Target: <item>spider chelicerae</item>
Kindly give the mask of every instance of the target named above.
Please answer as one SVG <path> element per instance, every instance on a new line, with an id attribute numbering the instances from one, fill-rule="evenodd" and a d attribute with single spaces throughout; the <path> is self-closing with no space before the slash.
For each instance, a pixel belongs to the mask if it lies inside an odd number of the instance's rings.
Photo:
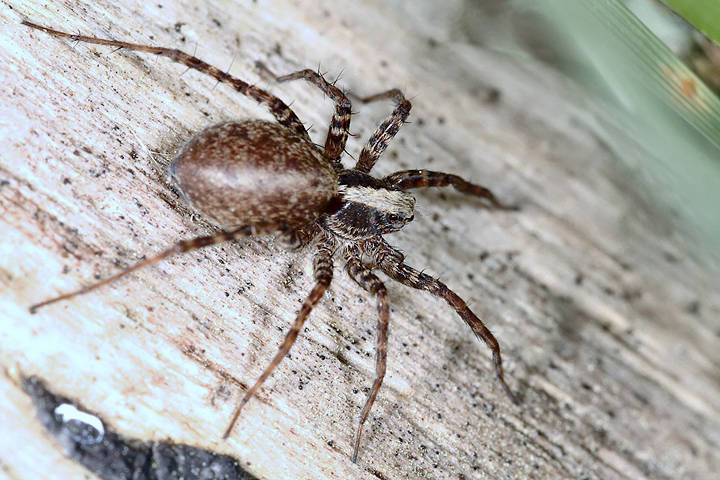
<path id="1" fill-rule="evenodd" d="M 335 256 L 344 258 L 346 271 L 357 284 L 376 297 L 378 316 L 375 379 L 361 413 L 354 441 L 352 460 L 357 460 L 362 430 L 385 376 L 388 344 L 389 308 L 387 289 L 373 271 L 379 270 L 392 279 L 413 288 L 426 291 L 445 300 L 492 351 L 496 375 L 503 389 L 514 403 L 515 398 L 504 379 L 499 345 L 490 331 L 459 296 L 438 280 L 405 264 L 403 254 L 386 242 L 382 235 L 398 231 L 414 218 L 415 199 L 405 190 L 421 187 L 452 187 L 461 192 L 481 198 L 489 207 L 506 209 L 489 190 L 452 174 L 423 170 L 400 171 L 381 179 L 373 177 L 369 173 L 409 115 L 412 106 L 400 90 L 394 89 L 359 100 L 365 103 L 385 99 L 394 101 L 395 109 L 370 137 L 353 168 L 345 169 L 340 161 L 349 135 L 351 102 L 341 90 L 313 70 L 305 70 L 275 78 L 279 83 L 302 78 L 319 88 L 336 103 L 324 148 L 315 145 L 293 110 L 276 96 L 223 72 L 199 59 L 178 50 L 70 34 L 23 21 L 26 26 L 75 41 L 104 45 L 160 55 L 208 75 L 266 106 L 277 122 L 252 119 L 218 124 L 201 131 L 188 141 L 170 165 L 171 178 L 185 200 L 196 210 L 222 228 L 221 232 L 180 242 L 160 253 L 95 284 L 36 304 L 29 309 L 34 313 L 38 308 L 88 292 L 112 282 L 123 276 L 175 254 L 256 235 L 274 235 L 289 250 L 314 244 L 314 285 L 274 358 L 239 403 L 223 436 L 228 438 L 243 408 L 288 353 L 311 312 L 331 283 Z"/>

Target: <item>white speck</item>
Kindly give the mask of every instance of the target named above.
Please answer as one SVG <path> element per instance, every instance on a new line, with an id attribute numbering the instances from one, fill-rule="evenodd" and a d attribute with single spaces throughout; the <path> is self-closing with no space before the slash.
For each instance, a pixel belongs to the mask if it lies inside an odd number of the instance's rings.
<path id="1" fill-rule="evenodd" d="M 79 411 L 76 407 L 70 404 L 60 404 L 54 411 L 55 418 L 59 421 L 63 422 L 64 426 L 74 440 L 81 444 L 88 445 L 99 443 L 102 439 L 104 435 L 104 428 L 101 420 L 97 417 L 87 413 Z"/>

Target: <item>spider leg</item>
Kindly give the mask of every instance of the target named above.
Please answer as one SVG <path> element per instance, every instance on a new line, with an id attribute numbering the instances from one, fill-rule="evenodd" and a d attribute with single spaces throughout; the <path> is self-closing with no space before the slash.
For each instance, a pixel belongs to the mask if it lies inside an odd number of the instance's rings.
<path id="1" fill-rule="evenodd" d="M 319 235 L 321 231 L 316 222 L 307 226 L 301 227 L 296 230 L 288 229 L 277 234 L 275 240 L 281 247 L 288 251 L 294 251 L 306 246 L 315 238 Z"/>
<path id="2" fill-rule="evenodd" d="M 349 134 L 349 130 L 351 113 L 351 102 L 342 90 L 333 84 L 329 82 L 318 72 L 308 69 L 303 70 L 282 76 L 277 76 L 262 63 L 258 63 L 258 66 L 274 77 L 276 81 L 280 83 L 299 79 L 303 79 L 316 86 L 323 91 L 325 95 L 334 101 L 336 105 L 327 136 L 324 150 L 326 155 L 333 163 L 337 169 L 341 169 L 340 159 L 346 145 Z"/>
<path id="3" fill-rule="evenodd" d="M 512 206 L 508 206 L 501 204 L 490 190 L 482 186 L 471 183 L 456 175 L 439 172 L 424 170 L 407 170 L 405 171 L 395 172 L 384 179 L 388 184 L 401 190 L 423 187 L 440 187 L 451 186 L 460 192 L 482 198 L 486 200 L 495 208 L 506 210 L 517 210 L 517 207 Z"/>
<path id="4" fill-rule="evenodd" d="M 393 89 L 368 97 L 359 99 L 361 102 L 366 103 L 384 99 L 393 99 L 396 105 L 394 110 L 376 130 L 372 135 L 363 149 L 357 162 L 354 168 L 364 173 L 369 173 L 379 158 L 386 149 L 389 143 L 397 133 L 409 115 L 412 105 L 410 101 L 406 99 L 402 92 L 398 89 Z"/>
<path id="5" fill-rule="evenodd" d="M 499 344 L 488 328 L 484 324 L 470 309 L 464 301 L 444 284 L 436 279 L 405 264 L 401 259 L 400 253 L 389 245 L 379 236 L 374 239 L 366 241 L 363 245 L 364 252 L 372 257 L 379 269 L 395 280 L 407 286 L 420 290 L 426 291 L 445 300 L 472 329 L 477 336 L 491 349 L 493 357 L 496 375 L 504 391 L 513 403 L 518 403 L 516 398 L 506 383 L 504 377 Z"/>
<path id="6" fill-rule="evenodd" d="M 328 237 L 318 243 L 318 250 L 315 255 L 314 262 L 314 275 L 316 283 L 303 304 L 300 311 L 273 359 L 253 385 L 245 394 L 233 413 L 231 420 L 223 435 L 223 439 L 227 439 L 232 431 L 241 413 L 243 408 L 259 389 L 285 357 L 295 342 L 306 320 L 313 309 L 323 296 L 332 279 L 333 269 L 332 255 L 335 249 L 334 241 Z"/>
<path id="7" fill-rule="evenodd" d="M 286 244 L 297 244 L 301 241 L 296 233 L 285 224 L 268 223 L 241 227 L 231 231 L 222 232 L 179 242 L 159 254 L 142 261 L 110 277 L 84 288 L 41 302 L 30 307 L 30 312 L 34 314 L 39 308 L 89 292 L 113 282 L 126 275 L 150 265 L 154 264 L 170 256 L 208 246 L 256 235 L 278 234 Z"/>
<path id="8" fill-rule="evenodd" d="M 67 33 L 42 26 L 23 20 L 21 24 L 56 36 L 70 39 L 75 41 L 101 45 L 113 46 L 135 51 L 151 53 L 166 57 L 176 62 L 214 78 L 219 82 L 226 83 L 242 94 L 266 106 L 280 124 L 289 128 L 309 141 L 310 139 L 302 123 L 291 109 L 279 98 L 257 87 L 249 84 L 242 80 L 232 76 L 201 60 L 180 50 L 136 44 Z"/>
<path id="9" fill-rule="evenodd" d="M 377 297 L 378 322 L 377 329 L 376 372 L 373 384 L 361 414 L 356 433 L 352 458 L 353 464 L 357 461 L 362 429 L 368 417 L 384 379 L 386 371 L 388 342 L 389 310 L 388 298 L 386 288 L 376 275 L 372 273 L 371 268 L 362 263 L 359 250 L 355 249 L 346 253 L 346 268 L 351 278 L 363 288 Z"/>

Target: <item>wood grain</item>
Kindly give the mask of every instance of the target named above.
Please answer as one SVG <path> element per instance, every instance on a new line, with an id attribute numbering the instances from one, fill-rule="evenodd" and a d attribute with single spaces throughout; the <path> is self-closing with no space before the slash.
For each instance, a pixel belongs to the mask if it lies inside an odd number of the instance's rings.
<path id="1" fill-rule="evenodd" d="M 0 472 L 13 479 L 38 478 L 39 465 L 61 478 L 76 478 L 83 469 L 64 458 L 42 430 L 16 380 L 22 375 L 38 375 L 63 395 L 80 400 L 123 434 L 142 439 L 169 439 L 231 454 L 258 478 L 599 478 L 709 478 L 720 469 L 719 290 L 715 273 L 616 159 L 611 139 L 595 127 L 594 113 L 571 102 L 573 85 L 543 65 L 512 59 L 454 39 L 440 17 L 438 29 L 428 30 L 432 1 L 425 9 L 378 2 L 276 2 L 184 2 L 147 5 L 141 3 L 5 2 L 0 20 L 0 149 L 0 360 L 5 401 L 0 404 Z M 375 305 L 338 266 L 335 281 L 290 355 L 247 408 L 229 442 L 220 439 L 235 402 L 271 358 L 311 285 L 311 253 L 285 253 L 268 239 L 218 247 L 174 258 L 100 291 L 29 315 L 28 305 L 111 274 L 177 241 L 213 231 L 180 204 L 163 171 L 175 151 L 192 133 L 212 123 L 247 116 L 270 118 L 266 112 L 222 85 L 159 58 L 67 42 L 19 26 L 22 18 L 69 31 L 179 48 L 272 91 L 291 104 L 321 144 L 333 105 L 307 84 L 269 85 L 252 66 L 258 58 L 280 73 L 318 65 L 360 96 L 400 86 L 414 102 L 412 117 L 376 168 L 377 176 L 408 168 L 428 168 L 462 175 L 491 188 L 500 199 L 520 205 L 520 212 L 492 212 L 452 191 L 419 192 L 416 221 L 388 240 L 402 249 L 411 265 L 441 277 L 489 324 L 503 348 L 508 380 L 521 402 L 512 406 L 494 380 L 489 352 L 442 301 L 387 281 L 392 309 L 388 376 L 366 428 L 358 464 L 350 463 L 354 428 L 373 374 Z M 355 106 L 349 155 L 357 155 L 363 141 L 390 111 L 390 105 Z"/>

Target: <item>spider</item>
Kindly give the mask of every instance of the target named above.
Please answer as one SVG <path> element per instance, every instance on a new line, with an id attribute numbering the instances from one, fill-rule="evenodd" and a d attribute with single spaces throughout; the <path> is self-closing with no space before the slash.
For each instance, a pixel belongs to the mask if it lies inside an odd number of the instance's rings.
<path id="1" fill-rule="evenodd" d="M 110 46 L 160 55 L 228 84 L 242 94 L 267 106 L 276 122 L 253 119 L 216 124 L 200 131 L 186 143 L 169 167 L 171 179 L 189 205 L 223 229 L 218 233 L 179 242 L 166 250 L 95 284 L 39 303 L 29 309 L 34 313 L 41 307 L 89 292 L 172 255 L 255 235 L 275 235 L 285 248 L 296 249 L 314 243 L 314 285 L 274 358 L 238 404 L 223 435 L 224 440 L 229 437 L 244 407 L 289 352 L 309 315 L 331 284 L 335 256 L 344 258 L 346 271 L 359 286 L 376 297 L 378 314 L 375 378 L 360 416 L 353 444 L 352 462 L 357 462 L 362 430 L 385 377 L 388 345 L 389 307 L 387 288 L 374 272 L 378 270 L 401 284 L 430 293 L 445 300 L 492 351 L 496 376 L 508 397 L 516 404 L 516 399 L 504 380 L 499 344 L 489 330 L 460 297 L 440 281 L 407 265 L 403 254 L 385 241 L 383 235 L 398 231 L 414 219 L 415 198 L 405 190 L 421 187 L 453 187 L 460 192 L 478 197 L 488 206 L 500 209 L 513 209 L 500 203 L 490 190 L 451 174 L 425 170 L 399 171 L 381 179 L 369 173 L 411 112 L 411 104 L 399 89 L 393 89 L 359 100 L 364 103 L 387 99 L 394 101 L 394 110 L 370 137 L 353 168 L 344 168 L 341 159 L 349 133 L 351 102 L 343 92 L 317 72 L 306 70 L 274 78 L 279 82 L 302 79 L 314 85 L 336 103 L 323 149 L 313 143 L 302 123 L 290 107 L 277 97 L 179 50 L 70 34 L 24 21 L 26 26 L 75 41 Z"/>

